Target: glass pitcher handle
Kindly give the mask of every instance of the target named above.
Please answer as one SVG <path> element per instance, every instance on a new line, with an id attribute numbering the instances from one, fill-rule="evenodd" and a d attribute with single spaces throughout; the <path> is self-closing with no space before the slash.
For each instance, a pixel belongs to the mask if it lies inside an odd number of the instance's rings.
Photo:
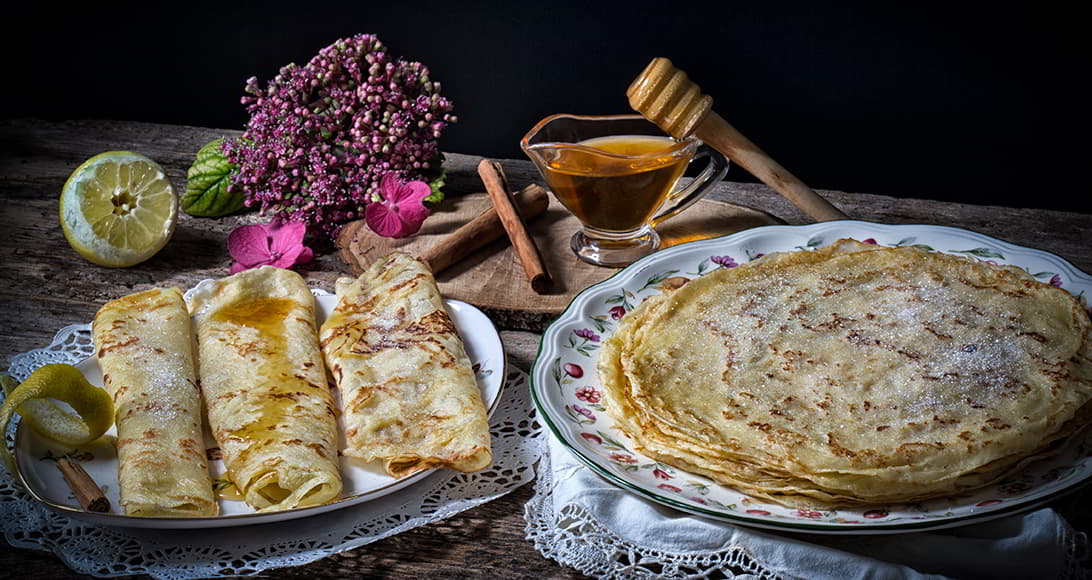
<path id="1" fill-rule="evenodd" d="M 708 158 L 708 162 L 702 172 L 690 182 L 687 186 L 672 193 L 668 196 L 669 207 L 654 217 L 650 222 L 651 226 L 656 226 L 663 221 L 681 212 L 699 200 L 709 189 L 723 178 L 728 170 L 728 160 L 720 153 L 707 145 L 703 144 L 698 149 L 691 161 L 692 163 L 702 158 Z"/>

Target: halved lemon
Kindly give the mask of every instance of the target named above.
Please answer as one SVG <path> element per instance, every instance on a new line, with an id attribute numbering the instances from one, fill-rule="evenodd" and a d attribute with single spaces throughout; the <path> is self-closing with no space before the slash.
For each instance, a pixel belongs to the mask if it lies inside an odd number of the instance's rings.
<path id="1" fill-rule="evenodd" d="M 110 151 L 92 157 L 79 166 L 65 183 L 60 200 L 60 217 L 64 234 L 70 245 L 84 258 L 96 264 L 112 267 L 128 267 L 147 260 L 163 248 L 173 233 L 177 218 L 178 200 L 164 171 L 156 162 L 141 154 L 124 151 Z"/>

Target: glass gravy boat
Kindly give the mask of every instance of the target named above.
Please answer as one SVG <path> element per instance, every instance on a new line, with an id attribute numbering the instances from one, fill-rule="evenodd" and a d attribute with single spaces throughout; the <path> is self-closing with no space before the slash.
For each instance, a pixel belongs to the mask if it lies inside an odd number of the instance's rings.
<path id="1" fill-rule="evenodd" d="M 660 239 L 653 226 L 691 206 L 725 175 L 729 166 L 725 157 L 692 136 L 678 141 L 661 131 L 656 125 L 637 115 L 597 116 L 553 115 L 539 122 L 521 141 L 521 147 L 535 165 L 558 201 L 581 222 L 583 228 L 572 237 L 570 247 L 582 261 L 601 266 L 622 267 L 660 248 Z M 709 160 L 704 170 L 685 187 L 677 188 L 676 184 L 690 163 L 703 157 Z"/>

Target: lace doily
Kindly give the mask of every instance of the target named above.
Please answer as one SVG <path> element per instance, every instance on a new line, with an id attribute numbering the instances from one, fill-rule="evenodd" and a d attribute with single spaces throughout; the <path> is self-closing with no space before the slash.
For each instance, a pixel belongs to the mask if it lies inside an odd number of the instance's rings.
<path id="1" fill-rule="evenodd" d="M 530 401 L 526 373 L 509 366 L 499 405 L 491 420 L 494 463 L 488 470 L 470 475 L 440 469 L 414 485 L 374 501 L 311 517 L 263 525 L 258 528 L 223 528 L 203 530 L 198 535 L 191 530 L 137 530 L 97 526 L 56 514 L 29 497 L 4 469 L 0 469 L 0 528 L 11 546 L 51 551 L 77 572 L 103 577 L 142 574 L 164 579 L 251 575 L 273 568 L 302 565 L 336 553 L 350 550 L 416 527 L 438 521 L 497 498 L 530 481 L 535 476 L 534 465 L 543 454 L 545 438 Z M 47 363 L 75 363 L 93 354 L 89 324 L 64 327 L 48 347 L 15 356 L 8 372 L 16 379 L 23 380 L 35 369 Z M 6 434 L 6 444 L 13 445 L 15 421 Z"/>
<path id="2" fill-rule="evenodd" d="M 581 506 L 569 503 L 558 510 L 554 504 L 552 491 L 555 485 L 572 475 L 574 470 L 587 468 L 572 464 L 555 472 L 549 452 L 542 455 L 533 497 L 525 505 L 526 536 L 543 555 L 584 574 L 606 580 L 669 578 L 735 578 L 738 574 L 758 580 L 776 580 L 779 576 L 759 565 L 743 548 L 737 547 L 711 552 L 671 552 L 639 546 L 621 537 Z"/>

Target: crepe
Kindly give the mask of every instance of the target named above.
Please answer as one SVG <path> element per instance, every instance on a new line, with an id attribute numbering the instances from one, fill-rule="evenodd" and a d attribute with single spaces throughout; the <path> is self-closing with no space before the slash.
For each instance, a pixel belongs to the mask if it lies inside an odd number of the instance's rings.
<path id="1" fill-rule="evenodd" d="M 486 468 L 492 461 L 487 417 L 471 364 L 455 327 L 447 313 L 434 279 L 425 264 L 405 254 L 395 253 L 377 261 L 355 280 L 339 279 L 337 286 L 338 304 L 320 330 L 324 357 L 340 393 L 346 443 L 345 454 L 368 461 L 381 460 L 390 476 L 401 477 L 424 469 L 445 467 L 469 473 Z"/>
<path id="2" fill-rule="evenodd" d="M 609 414 L 643 454 L 782 504 L 823 506 L 916 501 L 952 494 L 995 482 L 1083 427 L 1092 415 L 1092 345 L 1088 314 L 1068 292 L 1039 282 L 1021 270 L 913 248 L 885 248 L 844 240 L 822 250 L 775 254 L 735 268 L 718 270 L 677 290 L 652 298 L 625 316 L 600 353 L 599 370 Z"/>
<path id="3" fill-rule="evenodd" d="M 148 290 L 108 302 L 98 312 L 92 324 L 92 335 L 106 388 L 113 398 L 116 411 L 118 474 L 122 509 L 129 516 L 214 516 L 218 510 L 208 470 L 202 430 L 201 401 L 194 370 L 190 318 L 179 289 L 169 288 Z"/>
<path id="4" fill-rule="evenodd" d="M 200 285 L 195 291 L 190 304 L 199 347 L 198 366 L 211 429 L 222 451 L 228 475 L 245 501 L 260 512 L 323 504 L 338 498 L 342 487 L 338 460 L 336 414 L 317 341 L 314 298 L 301 276 L 289 270 L 266 266 Z"/>

